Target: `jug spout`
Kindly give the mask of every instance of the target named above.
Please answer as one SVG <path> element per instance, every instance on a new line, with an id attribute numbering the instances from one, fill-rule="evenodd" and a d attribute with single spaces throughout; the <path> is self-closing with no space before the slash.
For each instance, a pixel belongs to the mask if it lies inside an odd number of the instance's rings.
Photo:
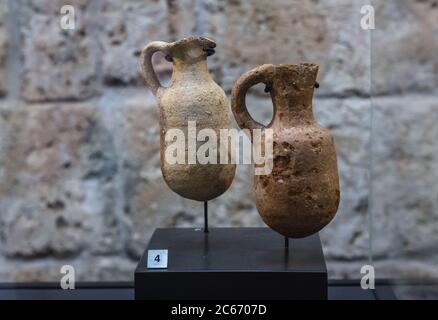
<path id="1" fill-rule="evenodd" d="M 211 76 L 208 70 L 207 57 L 215 53 L 216 43 L 212 40 L 204 37 L 189 37 L 169 44 L 168 51 L 168 58 L 172 61 L 174 70 L 172 77 L 172 81 L 190 80 L 198 79 L 202 81 L 210 80 Z"/>
<path id="2" fill-rule="evenodd" d="M 207 57 L 215 53 L 216 43 L 212 40 L 208 38 L 204 37 L 188 37 L 175 42 L 169 44 L 169 54 L 170 58 L 174 64 L 175 68 L 183 68 L 195 64 L 206 63 Z"/>
<path id="3" fill-rule="evenodd" d="M 302 100 L 312 98 L 316 81 L 318 70 L 318 65 L 309 63 L 304 63 L 300 64 L 282 64 L 275 66 L 275 75 L 272 80 L 272 88 L 277 96 L 284 96 L 292 100 L 297 99 Z"/>

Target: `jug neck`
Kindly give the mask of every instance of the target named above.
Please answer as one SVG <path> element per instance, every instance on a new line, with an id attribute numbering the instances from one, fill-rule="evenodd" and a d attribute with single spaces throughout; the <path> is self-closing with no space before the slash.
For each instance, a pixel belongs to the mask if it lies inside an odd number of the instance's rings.
<path id="1" fill-rule="evenodd" d="M 274 89 L 271 94 L 275 112 L 273 121 L 288 126 L 296 125 L 300 123 L 308 124 L 314 121 L 313 106 L 312 107 L 313 90 L 309 89 L 299 93 L 295 92 L 280 92 Z"/>
<path id="2" fill-rule="evenodd" d="M 173 80 L 177 81 L 182 79 L 194 81 L 199 80 L 204 81 L 211 80 L 207 65 L 207 56 L 214 51 L 214 47 L 217 45 L 212 40 L 204 37 L 190 37 L 171 43 L 169 46 L 169 53 L 173 62 L 174 71 L 172 77 Z"/>
<path id="3" fill-rule="evenodd" d="M 312 102 L 318 69 L 318 65 L 307 63 L 292 65 L 280 65 L 276 66 L 270 85 L 271 89 L 271 96 L 273 103 L 275 112 L 274 117 L 274 122 L 287 126 L 293 126 L 301 124 L 309 124 L 313 122 L 314 118 L 312 106 Z"/>
<path id="4" fill-rule="evenodd" d="M 195 61 L 187 62 L 181 59 L 174 59 L 173 66 L 174 70 L 172 76 L 172 81 L 189 80 L 196 80 L 207 81 L 211 80 L 211 76 L 209 72 L 206 58 L 201 58 Z"/>

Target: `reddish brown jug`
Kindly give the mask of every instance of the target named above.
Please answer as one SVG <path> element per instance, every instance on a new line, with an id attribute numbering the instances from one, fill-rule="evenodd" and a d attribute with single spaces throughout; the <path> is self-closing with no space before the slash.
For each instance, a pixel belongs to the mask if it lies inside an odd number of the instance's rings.
<path id="1" fill-rule="evenodd" d="M 233 113 L 240 128 L 250 130 L 268 128 L 273 130 L 273 170 L 267 175 L 254 175 L 254 189 L 257 209 L 267 225 L 284 236 L 295 238 L 305 237 L 317 232 L 329 223 L 335 215 L 339 204 L 340 196 L 336 152 L 333 139 L 328 130 L 322 127 L 315 121 L 312 108 L 312 100 L 318 69 L 316 64 L 276 65 L 265 64 L 242 75 L 233 86 L 231 102 Z M 245 104 L 245 96 L 249 88 L 258 83 L 264 83 L 270 92 L 274 108 L 274 115 L 270 124 L 266 127 L 252 119 Z"/>

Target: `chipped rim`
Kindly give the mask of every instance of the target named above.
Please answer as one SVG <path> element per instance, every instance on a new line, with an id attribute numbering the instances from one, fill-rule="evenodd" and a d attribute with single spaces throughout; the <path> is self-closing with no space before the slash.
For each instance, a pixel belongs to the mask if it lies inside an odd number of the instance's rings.
<path id="1" fill-rule="evenodd" d="M 193 42 L 199 42 L 206 46 L 207 47 L 211 48 L 215 48 L 216 46 L 216 42 L 213 40 L 209 38 L 202 36 L 190 36 L 192 37 L 187 37 L 176 41 L 171 43 L 171 45 L 175 46 L 179 46 L 189 44 Z"/>
<path id="2" fill-rule="evenodd" d="M 289 67 L 296 68 L 313 69 L 314 69 L 318 70 L 319 66 L 319 65 L 314 63 L 302 62 L 304 63 L 290 64 L 281 64 L 275 65 L 273 66 L 277 68 L 280 67 L 284 67 L 291 68 Z"/>

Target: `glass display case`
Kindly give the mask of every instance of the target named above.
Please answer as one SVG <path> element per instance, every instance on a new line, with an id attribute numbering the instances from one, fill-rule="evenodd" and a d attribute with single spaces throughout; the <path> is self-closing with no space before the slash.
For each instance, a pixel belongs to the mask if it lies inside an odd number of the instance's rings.
<path id="1" fill-rule="evenodd" d="M 371 139 L 370 143 L 372 147 L 370 173 L 371 178 L 369 212 L 371 219 L 371 252 L 377 276 L 392 280 L 397 298 L 404 299 L 438 299 L 436 252 L 435 248 L 438 238 L 436 221 L 438 200 L 436 177 L 438 170 L 436 140 L 438 133 L 435 123 L 438 115 L 438 101 L 434 84 L 437 78 L 437 65 L 431 55 L 436 45 L 436 22 L 437 12 L 433 3 L 426 1 L 413 4 L 401 4 L 391 1 L 387 4 L 376 2 L 376 28 L 371 35 L 371 75 L 372 97 Z"/>
<path id="2" fill-rule="evenodd" d="M 173 43 L 191 36 L 212 38 L 204 57 L 209 66 L 202 73 L 222 98 L 220 113 L 218 99 L 210 99 L 216 108 L 204 120 L 218 119 L 229 111 L 230 127 L 237 129 L 242 124 L 231 110 L 232 91 L 241 75 L 264 64 L 280 65 L 306 62 L 319 65 L 313 95 L 313 110 L 316 121 L 330 132 L 336 147 L 340 192 L 339 207 L 333 219 L 319 232 L 327 271 L 329 299 L 438 299 L 438 125 L 438 10 L 436 1 L 398 1 L 394 0 L 352 1 L 337 0 L 321 1 L 189 1 L 70 1 L 69 5 L 47 0 L 37 2 L 0 0 L 0 298 L 16 297 L 16 291 L 36 286 L 47 293 L 47 297 L 66 297 L 68 293 L 58 291 L 68 275 L 86 292 L 83 297 L 133 298 L 134 271 L 156 228 L 204 228 L 206 203 L 181 197 L 168 187 L 169 178 L 162 175 L 160 136 L 164 120 L 156 99 L 145 83 L 142 75 L 143 47 L 154 41 Z M 243 156 L 234 174 L 230 188 L 208 202 L 208 220 L 210 228 L 266 228 L 255 201 L 253 165 L 242 163 Z M 243 99 L 251 118 L 267 127 L 278 114 L 273 109 L 272 85 L 254 82 Z M 193 87 L 173 69 L 178 57 L 158 50 L 150 53 L 153 82 L 168 88 L 178 76 L 183 88 Z M 209 178 L 202 189 L 213 188 L 219 178 Z M 200 101 L 214 94 L 208 90 L 192 99 Z M 184 119 L 201 114 L 193 108 L 192 113 L 180 115 Z M 174 101 L 185 101 L 186 96 L 178 92 Z M 292 81 L 286 86 L 298 91 L 297 84 Z M 193 60 L 193 47 L 186 55 Z"/>

